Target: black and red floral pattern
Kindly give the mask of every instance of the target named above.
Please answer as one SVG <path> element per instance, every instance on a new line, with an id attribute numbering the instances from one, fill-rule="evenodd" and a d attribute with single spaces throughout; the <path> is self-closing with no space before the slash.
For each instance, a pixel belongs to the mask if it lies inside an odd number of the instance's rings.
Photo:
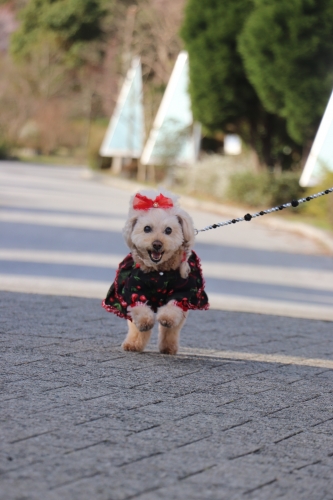
<path id="1" fill-rule="evenodd" d="M 188 278 L 184 279 L 180 275 L 179 270 L 172 270 L 161 273 L 157 271 L 146 273 L 141 270 L 139 265 L 134 262 L 131 254 L 128 254 L 119 266 L 114 283 L 112 284 L 102 305 L 106 310 L 126 319 L 131 319 L 127 309 L 129 306 L 133 306 L 141 304 L 146 304 L 155 312 L 160 307 L 171 301 L 176 305 L 185 311 L 192 309 L 209 309 L 208 298 L 204 290 L 205 283 L 202 275 L 200 261 L 196 254 L 193 250 L 188 260 L 191 269 Z"/>

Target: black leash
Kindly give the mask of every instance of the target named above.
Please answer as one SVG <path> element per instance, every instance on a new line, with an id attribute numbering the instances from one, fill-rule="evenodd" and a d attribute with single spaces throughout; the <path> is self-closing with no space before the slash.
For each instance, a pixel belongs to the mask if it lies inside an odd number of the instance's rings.
<path id="1" fill-rule="evenodd" d="M 299 204 L 304 203 L 325 195 L 329 194 L 333 192 L 333 187 L 329 188 L 324 191 L 296 200 L 292 200 L 291 202 L 265 210 L 251 214 L 248 213 L 244 215 L 244 217 L 232 219 L 222 222 L 217 223 L 203 228 L 199 230 L 195 230 L 196 234 L 209 230 L 243 221 L 250 221 L 255 218 L 261 216 L 271 213 L 279 211 L 289 207 L 297 207 Z"/>

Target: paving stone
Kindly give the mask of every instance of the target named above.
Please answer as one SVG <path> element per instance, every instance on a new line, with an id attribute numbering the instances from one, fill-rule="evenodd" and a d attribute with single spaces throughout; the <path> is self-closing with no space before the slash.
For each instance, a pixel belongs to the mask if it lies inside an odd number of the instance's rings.
<path id="1" fill-rule="evenodd" d="M 124 353 L 120 346 L 126 332 L 126 323 L 101 309 L 99 301 L 78 298 L 20 295 L 21 310 L 17 314 L 14 293 L 0 292 L 1 305 L 0 338 L 1 363 L 0 422 L 0 498 L 6 500 L 125 500 L 137 498 L 144 500 L 166 499 L 249 500 L 285 499 L 332 500 L 333 475 L 333 369 L 267 362 L 209 357 L 199 353 L 164 356 L 157 352 L 156 330 L 145 353 Z M 333 323 L 327 322 L 211 310 L 207 312 L 190 314 L 181 339 L 182 346 L 194 348 L 330 359 L 333 351 Z"/>

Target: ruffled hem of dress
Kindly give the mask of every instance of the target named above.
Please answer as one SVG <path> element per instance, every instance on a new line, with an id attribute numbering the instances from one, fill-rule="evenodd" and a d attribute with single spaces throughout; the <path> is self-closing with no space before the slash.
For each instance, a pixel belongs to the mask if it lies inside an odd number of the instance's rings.
<path id="1" fill-rule="evenodd" d="M 132 321 L 132 318 L 127 314 L 125 314 L 118 310 L 116 307 L 105 303 L 105 300 L 102 301 L 102 306 L 106 311 L 114 314 L 124 319 L 128 319 L 128 320 Z"/>
<path id="2" fill-rule="evenodd" d="M 193 310 L 208 310 L 211 304 L 207 303 L 202 306 L 195 305 L 188 303 L 190 304 L 185 304 L 181 301 L 175 301 L 174 299 L 173 304 L 180 308 L 184 311 Z"/>

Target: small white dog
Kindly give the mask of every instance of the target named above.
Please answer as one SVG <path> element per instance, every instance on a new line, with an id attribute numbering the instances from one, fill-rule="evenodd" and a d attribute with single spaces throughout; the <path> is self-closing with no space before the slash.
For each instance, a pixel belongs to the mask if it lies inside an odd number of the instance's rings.
<path id="1" fill-rule="evenodd" d="M 192 248 L 195 236 L 192 219 L 178 204 L 177 197 L 168 193 L 163 194 L 150 191 L 144 191 L 132 197 L 127 221 L 123 230 L 123 234 L 131 253 L 120 263 L 115 280 L 102 304 L 106 310 L 128 320 L 129 331 L 122 346 L 125 351 L 143 351 L 149 340 L 156 318 L 159 323 L 159 351 L 164 354 L 177 354 L 179 334 L 184 323 L 189 309 L 209 309 L 208 299 L 204 289 L 204 280 L 202 276 L 200 262 Z"/>

